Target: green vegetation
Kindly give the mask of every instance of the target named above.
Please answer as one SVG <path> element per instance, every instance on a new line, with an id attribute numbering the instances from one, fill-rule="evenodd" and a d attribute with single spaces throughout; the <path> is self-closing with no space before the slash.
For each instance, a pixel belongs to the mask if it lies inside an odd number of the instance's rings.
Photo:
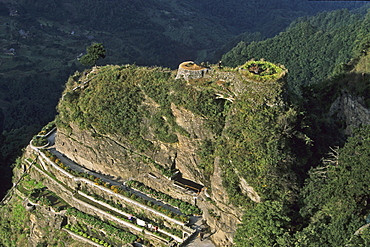
<path id="1" fill-rule="evenodd" d="M 290 105 L 286 100 L 287 93 L 284 68 L 265 61 L 249 61 L 237 70 L 229 68 L 215 72 L 210 77 L 192 81 L 174 80 L 167 69 L 130 66 L 107 66 L 99 68 L 94 74 L 83 75 L 79 74 L 70 78 L 64 99 L 60 101 L 58 123 L 61 128 L 68 129 L 68 124 L 73 122 L 86 129 L 93 130 L 100 134 L 120 134 L 129 140 L 132 150 L 143 152 L 155 149 L 154 145 L 140 145 L 148 141 L 158 140 L 171 144 L 179 142 L 180 137 L 192 137 L 193 133 L 182 132 L 176 123 L 175 110 L 182 108 L 204 119 L 204 128 L 213 138 L 201 140 L 197 154 L 201 160 L 199 165 L 208 175 L 212 174 L 215 157 L 219 157 L 223 180 L 230 201 L 244 210 L 245 214 L 235 237 L 236 246 L 313 246 L 317 243 L 324 246 L 337 246 L 341 243 L 367 243 L 367 230 L 353 237 L 354 232 L 364 224 L 363 219 L 369 212 L 367 207 L 361 206 L 367 203 L 369 196 L 363 189 L 366 179 L 358 174 L 366 174 L 366 151 L 355 149 L 366 144 L 368 129 L 359 132 L 359 141 L 350 147 L 356 150 L 348 156 L 348 161 L 358 162 L 358 168 L 353 164 L 345 164 L 341 170 L 339 165 L 333 165 L 332 180 L 327 166 L 312 168 L 306 181 L 308 170 L 316 165 L 327 151 L 329 146 L 341 142 L 339 128 L 332 133 L 325 132 L 327 126 L 334 129 L 338 125 L 326 115 L 330 106 L 344 88 L 353 95 L 362 96 L 368 91 L 366 75 L 357 75 L 360 68 L 367 73 L 366 68 L 367 55 L 362 55 L 330 79 L 320 84 L 305 87 L 302 96 L 305 100 L 298 105 Z M 113 186 L 113 190 L 175 218 L 173 214 L 161 207 Z M 129 185 L 172 203 L 173 199 L 133 180 Z M 125 114 L 136 121 L 135 129 L 124 119 L 113 123 L 105 119 L 106 128 L 96 120 Z M 174 172 L 144 155 L 142 159 L 170 177 Z M 232 90 L 239 90 L 233 102 L 215 99 L 215 92 L 234 94 Z M 114 97 L 128 103 L 126 107 L 114 100 L 104 105 L 101 94 Z M 96 116 L 92 106 L 99 107 L 100 103 L 106 107 Z M 209 213 L 215 220 L 223 220 L 222 216 L 209 209 Z M 89 84 L 85 88 L 72 89 L 90 78 Z M 127 85 L 135 99 L 125 99 Z M 232 75 L 238 75 L 218 84 L 220 78 Z M 347 191 L 338 185 L 346 183 L 351 190 Z M 352 84 L 350 78 L 361 79 L 357 85 Z M 365 154 L 357 160 L 353 156 L 357 153 Z M 103 182 L 94 178 L 97 184 L 105 186 Z M 168 139 L 173 133 L 178 139 Z M 250 187 L 254 189 L 255 195 L 251 194 Z M 348 148 L 344 146 L 338 153 Z M 358 182 L 352 176 L 358 177 Z"/>
<path id="2" fill-rule="evenodd" d="M 330 157 L 326 158 L 321 166 L 311 169 L 307 180 L 302 190 L 302 204 L 299 212 L 294 212 L 292 207 L 281 199 L 272 201 L 268 200 L 263 203 L 259 203 L 248 209 L 243 217 L 243 224 L 239 227 L 235 239 L 236 246 L 341 246 L 345 244 L 349 246 L 368 246 L 369 242 L 369 231 L 365 229 L 354 235 L 356 231 L 366 224 L 365 219 L 370 212 L 367 202 L 370 198 L 366 175 L 369 171 L 369 167 L 370 127 L 368 126 L 358 130 L 354 137 L 349 138 L 345 146 L 337 150 L 333 150 Z"/>
<path id="3" fill-rule="evenodd" d="M 29 200 L 44 206 L 52 206 L 53 210 L 57 212 L 58 212 L 65 209 L 69 207 L 69 205 L 63 200 L 59 197 L 53 192 L 44 188 L 34 188 L 30 194 L 29 196 Z"/>
<path id="4" fill-rule="evenodd" d="M 19 197 L 15 192 L 9 202 L 0 206 L 0 211 L 1 215 L 0 220 L 0 246 L 12 247 L 25 246 L 28 244 L 31 230 L 30 227 L 30 218 L 32 215 L 34 220 L 39 220 L 44 216 L 35 211 L 28 212 L 25 207 L 23 198 Z M 50 201 L 54 210 L 65 208 L 65 203 L 52 192 L 45 190 L 45 186 L 41 182 L 31 178 L 27 174 L 18 185 L 17 189 L 24 195 L 28 197 L 31 201 L 36 198 L 32 196 L 42 192 L 42 196 L 37 196 L 37 198 L 53 196 L 56 200 L 52 199 Z M 51 246 L 59 247 L 70 246 L 75 242 L 68 234 L 55 228 L 46 226 L 41 229 L 34 225 L 34 229 L 38 229 L 40 238 L 39 244 L 47 243 Z"/>
<path id="5" fill-rule="evenodd" d="M 367 246 L 369 242 L 369 233 L 366 227 L 360 230 L 368 221 L 363 220 L 369 215 L 370 211 L 368 204 L 370 197 L 367 187 L 368 157 L 370 126 L 361 126 L 351 137 L 344 136 L 343 129 L 348 127 L 347 123 L 335 115 L 329 116 L 330 107 L 339 96 L 348 95 L 358 99 L 366 99 L 368 92 L 368 78 L 369 68 L 365 65 L 368 60 L 367 51 L 359 52 L 356 44 L 352 44 L 347 54 L 354 54 L 352 61 L 336 66 L 335 62 L 326 75 L 333 75 L 328 79 L 321 82 L 319 78 L 314 84 L 302 87 L 302 100 L 295 108 L 300 114 L 295 113 L 286 119 L 300 121 L 300 125 L 294 124 L 293 135 L 287 135 L 288 140 L 280 150 L 291 151 L 290 155 L 285 159 L 295 162 L 294 172 L 286 170 L 283 174 L 279 175 L 279 183 L 284 183 L 284 176 L 296 176 L 297 185 L 293 185 L 294 177 L 290 177 L 291 181 L 286 183 L 293 190 L 282 193 L 275 197 L 267 197 L 265 201 L 257 204 L 248 204 L 241 200 L 246 209 L 244 217 L 235 237 L 235 243 L 240 246 Z M 240 169 L 238 175 L 228 172 L 231 183 L 236 189 L 229 192 L 233 195 L 242 194 L 242 189 L 238 182 L 240 178 Z M 369 14 L 363 20 L 357 22 L 357 26 L 353 24 L 358 36 L 361 37 L 368 26 Z M 342 16 L 343 12 L 320 15 L 316 18 L 332 18 Z M 271 191 L 264 191 L 273 184 L 273 177 L 260 191 L 271 196 Z M 366 47 L 367 39 L 363 37 L 354 43 L 362 43 L 361 47 Z M 329 21 L 332 26 L 321 25 L 316 28 L 333 28 L 334 23 Z M 313 18 L 309 22 L 318 24 L 323 22 Z M 362 105 L 369 107 L 367 100 L 360 100 Z M 336 26 L 335 33 L 332 29 L 331 35 L 339 32 L 340 27 Z M 284 38 L 290 33 L 289 29 L 286 34 L 281 34 L 280 38 Z M 251 184 L 256 181 L 249 177 L 247 181 Z M 337 42 L 340 37 L 339 33 L 332 42 Z M 297 197 L 296 201 L 291 197 L 292 193 Z M 273 169 L 269 168 L 269 173 L 273 175 Z M 249 120 L 255 114 L 248 114 Z M 299 22 L 295 25 L 308 25 Z M 348 24 L 338 22 L 339 26 Z M 269 157 L 267 152 L 262 157 Z M 326 49 L 332 50 L 329 44 Z M 261 143 L 269 144 L 268 140 Z M 279 165 L 279 170 L 285 166 Z M 321 68 L 328 68 L 323 66 L 317 66 Z M 352 16 L 354 21 L 357 16 Z M 260 176 L 257 182 L 261 182 Z M 253 144 L 254 149 L 258 146 Z M 255 185 L 255 189 L 260 188 Z"/>
<path id="6" fill-rule="evenodd" d="M 239 72 L 248 78 L 257 81 L 261 81 L 265 82 L 270 81 L 276 81 L 282 78 L 286 75 L 286 69 L 282 66 L 278 66 L 270 62 L 264 61 L 248 61 L 240 67 L 238 68 Z"/>
<path id="7" fill-rule="evenodd" d="M 158 139 L 159 140 L 168 143 L 174 143 L 178 142 L 178 138 L 176 134 L 170 132 L 170 127 L 160 112 L 159 113 L 152 116 L 151 121 L 151 126 L 155 128 L 154 133 Z"/>
<path id="8" fill-rule="evenodd" d="M 119 203 L 115 203 L 111 200 L 107 200 L 99 196 L 94 194 L 95 195 L 89 195 L 91 196 L 95 199 L 102 202 L 106 203 L 111 206 L 124 212 L 127 214 L 130 214 L 139 219 L 143 220 L 149 224 L 155 225 L 159 227 L 161 229 L 165 231 L 181 238 L 182 236 L 182 232 L 180 229 L 172 228 L 167 227 L 164 223 L 164 220 L 151 214 L 151 215 L 146 214 L 140 210 L 138 211 L 141 211 L 141 213 L 137 212 L 138 210 L 134 210 L 134 208 L 130 206 Z M 123 220 L 127 221 L 131 223 L 135 223 L 128 219 L 128 218 L 116 215 L 118 217 Z M 118 187 L 114 186 L 113 186 L 112 190 L 114 190 Z M 88 192 L 84 191 L 85 194 L 89 194 Z"/>
<path id="9" fill-rule="evenodd" d="M 96 238 L 89 235 L 85 232 L 81 231 L 77 228 L 73 226 L 68 224 L 64 228 L 73 232 L 77 234 L 94 242 L 106 247 L 110 247 L 113 246 L 109 244 L 102 240 Z"/>
<path id="10" fill-rule="evenodd" d="M 81 129 L 93 128 L 99 134 L 119 134 L 125 137 L 132 146 L 142 151 L 154 148 L 150 140 L 149 132 L 152 128 L 153 133 L 159 140 L 169 143 L 174 143 L 178 141 L 177 134 L 189 137 L 189 133 L 177 124 L 171 108 L 172 102 L 206 118 L 206 124 L 209 129 L 218 133 L 222 131 L 225 119 L 224 109 L 227 104 L 224 100 L 216 100 L 214 96 L 214 89 L 208 89 L 204 91 L 199 90 L 179 80 L 175 81 L 173 76 L 167 69 L 139 67 L 132 65 L 125 66 L 107 66 L 101 67 L 94 72 L 90 72 L 87 76 L 74 76 L 69 79 L 63 99 L 59 104 L 59 114 L 57 120 L 58 127 L 67 128 L 71 122 L 77 123 Z M 160 105 L 155 108 L 149 108 L 143 103 L 148 96 Z M 85 89 L 74 89 L 84 81 L 89 81 Z M 150 127 L 146 124 L 147 120 L 151 123 Z M 174 90 L 174 94 L 169 92 Z"/>
<path id="11" fill-rule="evenodd" d="M 197 151 L 197 155 L 200 157 L 201 161 L 198 166 L 199 166 L 199 168 L 203 169 L 205 173 L 205 175 L 211 175 L 213 172 L 213 165 L 214 159 L 215 143 L 210 140 L 204 140 L 201 144 L 199 149 Z"/>
<path id="12" fill-rule="evenodd" d="M 95 43 L 88 47 L 87 48 L 87 54 L 81 57 L 79 60 L 83 66 L 84 65 L 89 66 L 96 65 L 97 60 L 98 60 L 101 58 L 105 58 L 106 54 L 106 51 L 102 43 Z"/>
<path id="13" fill-rule="evenodd" d="M 253 82 L 247 83 L 252 90 L 247 90 L 244 94 L 239 96 L 238 100 L 234 102 L 230 111 L 236 113 L 228 119 L 228 125 L 223 131 L 222 138 L 216 148 L 215 154 L 220 156 L 223 170 L 224 182 L 230 196 L 230 200 L 234 203 L 243 205 L 248 204 L 249 198 L 245 195 L 243 196 L 240 180 L 243 178 L 252 186 L 263 199 L 269 199 L 292 193 L 292 187 L 295 182 L 293 166 L 297 168 L 300 166 L 299 162 L 293 162 L 295 156 L 291 149 L 291 143 L 295 140 L 299 140 L 297 129 L 294 127 L 297 117 L 297 113 L 295 109 L 286 105 L 282 99 L 284 84 L 276 81 L 267 84 L 263 83 Z"/>
<path id="14" fill-rule="evenodd" d="M 361 228 L 369 217 L 370 196 L 367 183 L 370 130 L 368 126 L 363 126 L 348 139 L 342 130 L 348 126 L 344 120 L 328 114 L 332 104 L 340 95 L 347 94 L 358 98 L 362 105 L 369 107 L 369 47 L 370 15 L 362 16 L 343 10 L 300 19 L 293 23 L 288 30 L 273 38 L 248 44 L 241 43 L 223 57 L 223 70 L 215 70 L 208 77 L 192 81 L 174 80 L 174 73 L 167 69 L 158 67 L 140 67 L 133 65 L 96 67 L 92 70 L 77 72 L 70 77 L 58 108 L 57 124 L 61 131 L 71 132 L 75 126 L 92 132 L 94 138 L 115 137 L 131 151 L 169 178 L 175 171 L 149 157 L 160 148 L 156 143 L 163 142 L 170 149 L 175 149 L 185 142 L 195 140 L 198 167 L 204 171 L 206 181 L 213 172 L 216 164 L 222 172 L 223 184 L 227 191 L 227 198 L 245 213 L 235 236 L 236 246 L 369 246 L 369 228 Z M 50 120 L 50 115 L 34 120 L 33 115 L 37 116 L 44 105 L 53 113 L 54 107 L 46 103 L 47 96 L 55 99 L 58 94 L 58 78 L 77 68 L 75 57 L 97 34 L 101 40 L 108 39 L 107 48 L 116 47 L 107 60 L 112 63 L 130 61 L 137 58 L 138 63 L 167 63 L 174 67 L 179 63 L 174 51 L 190 54 L 207 42 L 198 45 L 182 27 L 188 28 L 189 18 L 202 24 L 193 26 L 203 41 L 215 36 L 201 35 L 200 27 L 209 25 L 194 17 L 183 17 L 180 6 L 176 11 L 167 6 L 158 12 L 149 1 L 139 1 L 142 6 L 137 10 L 132 2 L 123 8 L 114 8 L 110 14 L 108 8 L 94 9 L 95 0 L 89 4 L 84 0 L 70 10 L 68 16 L 98 30 L 92 31 L 88 38 L 70 33 L 72 24 L 62 25 L 63 9 L 68 3 L 61 5 L 55 1 L 38 0 L 25 13 L 31 23 L 23 28 L 32 30 L 32 35 L 23 34 L 14 27 L 21 26 L 23 16 L 15 18 L 10 27 L 1 28 L 5 47 L 16 44 L 17 55 L 2 55 L 2 88 L 9 89 L 11 93 L 2 95 L 5 101 L 16 105 L 4 103 L 5 116 L 22 116 L 23 110 L 30 119 L 6 122 L 5 139 L 1 138 L 3 157 L 8 159 L 16 139 L 30 140 L 17 133 L 28 133 Z M 7 246 L 25 246 L 29 229 L 26 224 L 29 215 L 17 205 L 12 208 L 3 208 L 6 220 L 1 221 L 1 244 Z M 189 221 L 188 217 L 175 215 L 167 210 L 88 174 L 73 171 L 50 154 L 51 160 L 73 175 L 87 178 L 99 185 L 126 196 L 184 222 Z M 27 182 L 19 188 L 21 192 L 38 198 L 40 204 L 52 204 L 48 192 L 29 190 L 36 182 Z M 109 35 L 102 31 L 106 26 L 118 32 L 124 30 L 127 37 L 139 32 L 145 44 L 136 46 L 121 35 Z M 30 13 L 44 9 L 51 13 L 55 10 L 54 25 L 43 18 L 34 21 Z M 253 23 L 253 29 L 262 25 L 243 12 L 246 19 L 235 19 L 239 25 Z M 37 45 L 38 54 L 33 57 L 24 52 L 43 40 L 44 36 L 51 45 Z M 123 10 L 131 21 L 121 19 L 109 26 L 104 16 L 124 16 Z M 85 57 L 81 60 L 93 64 L 106 52 L 100 49 L 95 55 Z M 215 0 L 212 6 L 202 2 L 200 7 L 209 6 L 208 13 L 218 13 L 215 6 L 226 3 Z M 177 204 L 181 203 L 139 184 L 142 189 Z M 186 113 L 196 118 L 191 129 L 179 122 L 187 119 Z M 92 222 L 98 221 L 75 212 L 72 217 L 86 218 L 81 226 L 85 227 Z M 164 42 L 159 33 L 169 34 L 168 26 L 178 33 Z M 89 16 L 96 12 L 98 22 L 79 14 L 80 5 Z M 284 67 L 264 61 L 248 61 L 253 59 L 258 60 L 264 58 L 275 63 L 284 64 L 290 71 L 286 78 Z M 223 216 L 210 209 L 208 213 L 216 220 L 224 220 Z M 256 1 L 240 1 L 240 6 L 255 7 Z M 231 101 L 215 98 L 216 92 L 231 97 Z M 137 21 L 136 26 L 131 24 L 148 14 L 152 17 L 146 22 Z M 26 85 L 27 99 L 22 99 L 21 85 Z M 164 52 L 142 53 L 143 47 Z M 332 157 L 320 161 L 333 146 Z M 107 5 L 121 6 L 119 1 L 107 1 Z M 93 236 L 90 232 L 79 229 L 83 236 Z M 164 24 L 155 22 L 160 17 L 169 21 Z M 263 31 L 272 34 L 277 28 L 270 25 L 273 30 Z M 42 59 L 47 55 L 57 62 Z M 70 37 L 68 42 L 63 41 L 62 35 Z M 101 221 L 91 228 L 101 228 Z M 11 79 L 13 75 L 21 77 L 15 81 Z M 25 106 L 18 112 L 14 107 Z M 156 61 L 171 56 L 167 61 Z M 186 116 L 178 118 L 179 111 Z M 20 129 L 26 123 L 29 129 Z M 101 241 L 99 236 L 94 236 L 96 241 Z M 222 11 L 231 11 L 227 6 Z M 11 218 L 15 225 L 8 223 Z"/>
<path id="15" fill-rule="evenodd" d="M 27 235 L 29 231 L 29 216 L 26 212 L 25 208 L 21 205 L 21 200 L 14 199 L 13 201 L 14 205 L 11 207 L 4 207 L 4 206 L 0 208 L 2 217 L 0 223 L 1 223 L 0 228 L 0 243 L 4 246 L 18 246 L 27 243 Z"/>
<path id="16" fill-rule="evenodd" d="M 297 235 L 297 240 L 306 246 L 324 245 L 329 246 L 342 245 L 343 243 L 350 244 L 354 238 L 358 238 L 362 239 L 362 247 L 370 244 L 369 239 L 366 232 L 356 237 L 352 236 L 358 228 L 365 224 L 364 220 L 370 212 L 370 209 L 367 203 L 370 198 L 370 194 L 366 175 L 370 172 L 369 162 L 370 148 L 370 125 L 357 130 L 354 136 L 349 138 L 344 147 L 337 150 L 333 150 L 331 157 L 326 158 L 323 164 L 316 168 L 311 169 L 309 174 L 310 176 L 302 192 L 304 205 L 301 210 L 302 216 L 309 221 L 308 225 Z"/>
<path id="17" fill-rule="evenodd" d="M 315 84 L 330 76 L 337 65 L 341 63 L 347 63 L 353 55 L 353 51 L 357 46 L 365 47 L 365 43 L 360 45 L 361 42 L 365 42 L 364 36 L 366 36 L 369 24 L 369 14 L 365 17 L 357 14 L 353 14 L 346 10 L 340 10 L 333 12 L 320 14 L 316 16 L 308 18 L 303 18 L 293 23 L 287 31 L 281 33 L 275 37 L 263 41 L 253 42 L 249 44 L 242 42 L 221 58 L 225 64 L 234 67 L 242 64 L 247 60 L 254 59 L 258 60 L 263 58 L 271 62 L 284 64 L 289 71 L 288 81 L 291 90 L 299 94 L 301 85 Z"/>
<path id="18" fill-rule="evenodd" d="M 168 209 L 156 204 L 153 204 L 151 201 L 138 196 L 131 192 L 123 189 L 118 186 L 112 186 L 108 183 L 105 183 L 101 178 L 90 175 L 86 173 L 73 170 L 69 167 L 64 164 L 54 155 L 47 150 L 41 150 L 50 160 L 63 169 L 72 175 L 78 177 L 82 177 L 90 180 L 97 185 L 103 186 L 112 190 L 113 192 L 121 194 L 126 197 L 136 201 L 142 204 L 152 208 L 174 219 L 185 223 L 189 222 L 189 216 L 183 215 L 174 214 Z M 183 213 L 186 214 L 200 213 L 200 210 L 196 207 L 185 202 L 180 200 L 174 199 L 165 194 L 156 191 L 158 197 L 163 200 L 167 199 L 169 203 L 170 202 L 176 205 L 183 209 Z M 54 180 L 59 181 L 55 177 L 51 175 Z"/>
<path id="19" fill-rule="evenodd" d="M 99 69 L 99 73 L 96 74 L 86 90 L 66 92 L 64 99 L 60 103 L 59 123 L 67 124 L 71 122 L 78 123 L 80 127 L 85 129 L 93 127 L 97 131 L 102 134 L 119 134 L 124 136 L 134 145 L 141 149 L 148 149 L 152 144 L 144 139 L 142 135 L 145 130 L 140 127 L 141 118 L 145 111 L 139 107 L 143 99 L 143 95 L 137 84 L 140 79 L 141 70 L 134 66 L 106 66 Z"/>
<path id="20" fill-rule="evenodd" d="M 149 158 L 145 157 L 143 157 L 143 161 L 149 164 L 151 164 L 162 173 L 162 175 L 166 177 L 167 178 L 171 178 L 174 174 L 176 171 L 169 168 L 167 168 L 159 164 L 153 160 Z"/>
<path id="21" fill-rule="evenodd" d="M 50 122 L 43 127 L 42 128 L 40 132 L 39 131 L 38 135 L 45 135 L 49 133 L 49 132 L 55 128 L 55 121 L 51 121 L 53 122 Z"/>
<path id="22" fill-rule="evenodd" d="M 277 201 L 267 201 L 257 204 L 252 210 L 248 210 L 243 217 L 243 224 L 238 228 L 235 240 L 236 246 L 259 246 L 263 247 L 272 246 L 290 246 L 286 243 L 286 239 L 290 237 L 288 230 L 291 226 L 290 218 L 288 216 L 289 209 L 281 203 Z"/>
<path id="23" fill-rule="evenodd" d="M 196 81 L 194 84 L 196 85 L 188 85 L 185 81 L 177 80 L 173 85 L 173 89 L 175 90 L 176 94 L 171 95 L 171 100 L 175 105 L 183 107 L 195 114 L 204 117 L 205 127 L 214 133 L 220 135 L 224 127 L 226 115 L 228 110 L 229 102 L 225 100 L 216 99 L 215 94 L 218 91 L 208 86 L 215 81 L 210 81 L 205 85 L 201 84 L 202 80 Z"/>
<path id="24" fill-rule="evenodd" d="M 130 233 L 105 222 L 90 215 L 82 212 L 74 208 L 68 208 L 67 211 L 67 215 L 76 217 L 77 220 L 96 229 L 99 229 L 104 231 L 117 238 L 121 241 L 122 244 L 128 243 L 132 243 L 138 238 L 134 234 Z"/>
<path id="25" fill-rule="evenodd" d="M 28 193 L 27 194 L 27 195 L 34 190 L 36 190 L 41 189 L 45 187 L 42 183 L 41 181 L 38 181 L 34 179 L 30 179 L 30 177 L 31 176 L 28 175 L 24 176 L 22 182 L 18 185 L 21 186 L 28 191 L 30 192 Z"/>
<path id="26" fill-rule="evenodd" d="M 47 144 L 48 144 L 48 140 L 45 137 L 41 136 L 34 136 L 32 140 L 32 144 L 37 147 L 41 147 Z"/>

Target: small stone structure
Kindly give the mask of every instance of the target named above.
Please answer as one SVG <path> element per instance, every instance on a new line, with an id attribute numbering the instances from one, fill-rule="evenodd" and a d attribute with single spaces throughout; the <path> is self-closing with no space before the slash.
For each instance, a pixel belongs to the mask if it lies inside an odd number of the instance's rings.
<path id="1" fill-rule="evenodd" d="M 187 81 L 191 79 L 198 79 L 203 77 L 210 69 L 196 64 L 192 61 L 188 61 L 181 63 L 179 66 L 177 74 L 176 79 L 184 78 Z"/>

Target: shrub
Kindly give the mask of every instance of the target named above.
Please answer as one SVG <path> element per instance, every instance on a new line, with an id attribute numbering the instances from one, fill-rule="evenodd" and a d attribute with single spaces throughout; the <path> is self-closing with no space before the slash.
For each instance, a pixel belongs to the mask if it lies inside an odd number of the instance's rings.
<path id="1" fill-rule="evenodd" d="M 250 79 L 258 81 L 264 81 L 262 82 L 271 81 L 275 81 L 281 78 L 286 74 L 286 70 L 285 69 L 274 64 L 266 61 L 248 61 L 243 65 L 239 68 L 239 72 Z M 253 67 L 254 69 L 255 67 L 255 72 L 251 71 Z"/>
<path id="2" fill-rule="evenodd" d="M 49 141 L 45 138 L 40 136 L 34 136 L 32 140 L 32 144 L 37 147 L 43 146 L 47 144 L 48 142 Z"/>

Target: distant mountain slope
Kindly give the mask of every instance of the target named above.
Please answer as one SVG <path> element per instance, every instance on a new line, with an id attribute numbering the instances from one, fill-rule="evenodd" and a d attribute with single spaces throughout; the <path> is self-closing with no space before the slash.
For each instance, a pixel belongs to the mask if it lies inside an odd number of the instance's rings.
<path id="1" fill-rule="evenodd" d="M 196 6 L 205 14 L 213 17 L 214 21 L 223 23 L 230 30 L 235 34 L 239 34 L 243 32 L 259 32 L 268 37 L 275 35 L 286 28 L 292 21 L 301 16 L 312 15 L 322 11 L 329 11 L 341 8 L 356 8 L 360 7 L 365 3 L 357 2 L 344 2 L 293 0 L 281 0 L 277 1 L 271 0 L 262 1 L 256 0 L 234 0 L 226 3 L 225 1 L 219 0 L 207 0 L 203 1 L 189 0 L 188 2 Z"/>
<path id="2" fill-rule="evenodd" d="M 116 0 L 111 1 L 103 0 L 66 0 L 61 2 L 56 0 L 34 0 L 32 4 L 24 0 L 18 0 L 19 6 L 24 14 L 31 18 L 38 16 L 58 23 L 65 28 L 69 28 L 78 34 L 79 28 L 91 31 L 101 31 L 110 33 L 120 39 L 121 44 L 117 41 L 111 43 L 115 53 L 120 53 L 120 59 L 126 62 L 147 65 L 158 65 L 175 67 L 179 60 L 205 59 L 209 53 L 220 47 L 234 36 L 246 32 L 259 32 L 266 37 L 273 36 L 286 28 L 297 17 L 314 14 L 321 11 L 330 10 L 346 7 L 352 8 L 362 6 L 364 3 L 348 3 L 312 2 L 304 0 L 289 1 L 285 0 L 275 1 L 271 0 L 265 1 L 242 1 L 238 0 L 226 3 L 222 1 L 188 1 L 166 0 L 161 1 L 135 0 L 124 1 Z"/>

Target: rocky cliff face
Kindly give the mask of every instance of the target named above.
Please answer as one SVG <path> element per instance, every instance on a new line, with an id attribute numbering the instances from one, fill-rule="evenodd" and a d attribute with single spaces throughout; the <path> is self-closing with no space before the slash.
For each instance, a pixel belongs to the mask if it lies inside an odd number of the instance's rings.
<path id="1" fill-rule="evenodd" d="M 205 73 L 202 69 L 191 70 L 199 73 L 203 72 L 202 76 L 186 76 L 186 83 L 183 90 L 190 90 L 190 98 L 185 97 L 181 100 L 190 101 L 195 100 L 201 103 L 186 102 L 178 104 L 170 101 L 165 105 L 147 90 L 142 90 L 145 96 L 137 109 L 145 108 L 151 114 L 143 117 L 137 123 L 137 127 L 145 130 L 142 136 L 153 144 L 154 148 L 146 149 L 141 149 L 132 144 L 130 137 L 116 133 L 103 133 L 92 124 L 90 128 L 82 128 L 74 121 L 70 121 L 67 128 L 60 126 L 57 133 L 55 145 L 56 149 L 72 160 L 90 170 L 110 176 L 119 181 L 123 182 L 131 179 L 140 181 L 149 186 L 170 195 L 201 207 L 204 219 L 207 224 L 212 235 L 212 239 L 217 246 L 227 246 L 231 244 L 237 226 L 241 221 L 242 211 L 231 204 L 224 186 L 222 177 L 223 169 L 218 156 L 209 159 L 207 166 L 212 168 L 205 172 L 203 157 L 199 157 L 199 152 L 206 141 L 213 143 L 219 137 L 224 117 L 219 112 L 219 119 L 209 119 L 213 116 L 208 112 L 201 113 L 193 108 L 205 101 L 222 106 L 226 100 L 222 99 L 215 101 L 216 94 L 229 96 L 234 94 L 223 85 L 232 82 L 236 92 L 241 95 L 244 82 L 233 73 L 216 71 Z M 163 125 L 169 125 L 167 133 L 176 133 L 177 141 L 166 142 L 163 138 L 158 138 L 158 130 L 163 126 L 151 124 L 155 115 L 159 115 Z M 211 93 L 200 95 L 205 90 L 198 87 L 207 80 L 216 81 L 218 88 Z M 78 88 L 75 82 L 69 87 L 76 88 L 81 96 L 88 91 L 94 91 L 97 84 L 93 79 L 88 85 L 84 84 L 84 88 Z M 171 76 L 164 83 L 183 83 L 182 76 L 178 76 L 179 80 Z M 219 133 L 215 132 L 211 121 L 220 121 Z M 78 83 L 94 76 L 98 76 L 102 71 L 98 69 L 93 75 L 87 75 L 88 78 L 80 78 Z M 66 95 L 60 104 L 61 116 L 68 107 L 63 106 L 63 100 L 68 100 Z M 175 91 L 163 96 L 180 94 L 182 92 Z M 165 106 L 169 113 L 165 114 L 160 113 Z M 149 86 L 138 84 L 141 89 Z M 182 179 L 180 185 L 176 178 Z M 164 175 L 163 171 L 171 172 Z M 157 85 L 161 87 L 166 85 Z"/>
<path id="2" fill-rule="evenodd" d="M 71 124 L 71 131 L 58 129 L 55 146 L 62 153 L 77 163 L 93 171 L 110 176 L 123 182 L 132 179 L 140 181 L 153 188 L 180 199 L 196 204 L 203 210 L 205 221 L 213 234 L 212 239 L 217 246 L 230 246 L 238 224 L 241 222 L 242 211 L 231 205 L 222 182 L 222 170 L 216 158 L 214 173 L 208 178 L 199 167 L 200 159 L 197 154 L 202 140 L 210 139 L 215 135 L 204 126 L 204 118 L 198 116 L 186 109 L 172 104 L 171 108 L 177 124 L 186 130 L 191 136 L 178 135 L 178 142 L 173 144 L 152 140 L 159 148 L 154 152 L 139 152 L 131 147 L 122 136 L 115 135 L 97 136 L 90 131 L 80 129 L 75 125 Z M 206 188 L 199 194 L 192 192 L 188 189 L 180 188 L 174 185 L 174 181 L 164 177 L 152 163 L 146 161 L 146 157 L 169 169 L 176 168 L 182 173 L 182 177 L 203 186 L 207 184 L 213 189 L 211 194 Z"/>
<path id="3" fill-rule="evenodd" d="M 256 123 L 250 125 L 250 129 L 263 125 L 264 116 L 254 116 L 260 111 L 271 112 L 266 123 L 274 121 L 271 117 L 285 111 L 285 107 L 281 97 L 281 90 L 283 82 L 280 71 L 273 81 L 262 78 L 260 82 L 232 70 L 221 70 L 216 67 L 206 73 L 202 70 L 194 69 L 197 73 L 182 80 L 183 74 L 175 79 L 174 73 L 158 68 L 139 68 L 132 66 L 105 66 L 83 74 L 77 74 L 71 77 L 59 105 L 58 129 L 55 141 L 55 149 L 79 165 L 97 173 L 108 176 L 121 183 L 131 180 L 137 180 L 156 190 L 198 206 L 203 212 L 204 227 L 209 229 L 210 237 L 217 246 L 231 246 L 237 227 L 241 222 L 242 208 L 231 203 L 229 183 L 225 183 L 225 176 L 236 176 L 235 189 L 241 191 L 241 196 L 252 203 L 262 201 L 261 186 L 257 189 L 253 186 L 262 182 L 249 174 L 246 178 L 244 169 L 235 167 L 243 165 L 245 155 L 253 154 L 244 147 L 248 141 L 243 138 L 234 143 L 233 136 L 246 135 L 252 144 L 255 140 L 244 132 L 245 124 Z M 250 120 L 246 119 L 246 112 L 250 112 Z M 232 175 L 225 175 L 231 171 Z M 240 152 L 235 147 L 241 148 Z"/>
<path id="4" fill-rule="evenodd" d="M 350 135 L 353 133 L 353 129 L 362 126 L 370 124 L 370 109 L 364 108 L 364 99 L 359 97 L 355 97 L 348 93 L 343 90 L 340 95 L 332 104 L 329 111 L 329 115 L 341 123 L 344 128 L 344 135 Z"/>

